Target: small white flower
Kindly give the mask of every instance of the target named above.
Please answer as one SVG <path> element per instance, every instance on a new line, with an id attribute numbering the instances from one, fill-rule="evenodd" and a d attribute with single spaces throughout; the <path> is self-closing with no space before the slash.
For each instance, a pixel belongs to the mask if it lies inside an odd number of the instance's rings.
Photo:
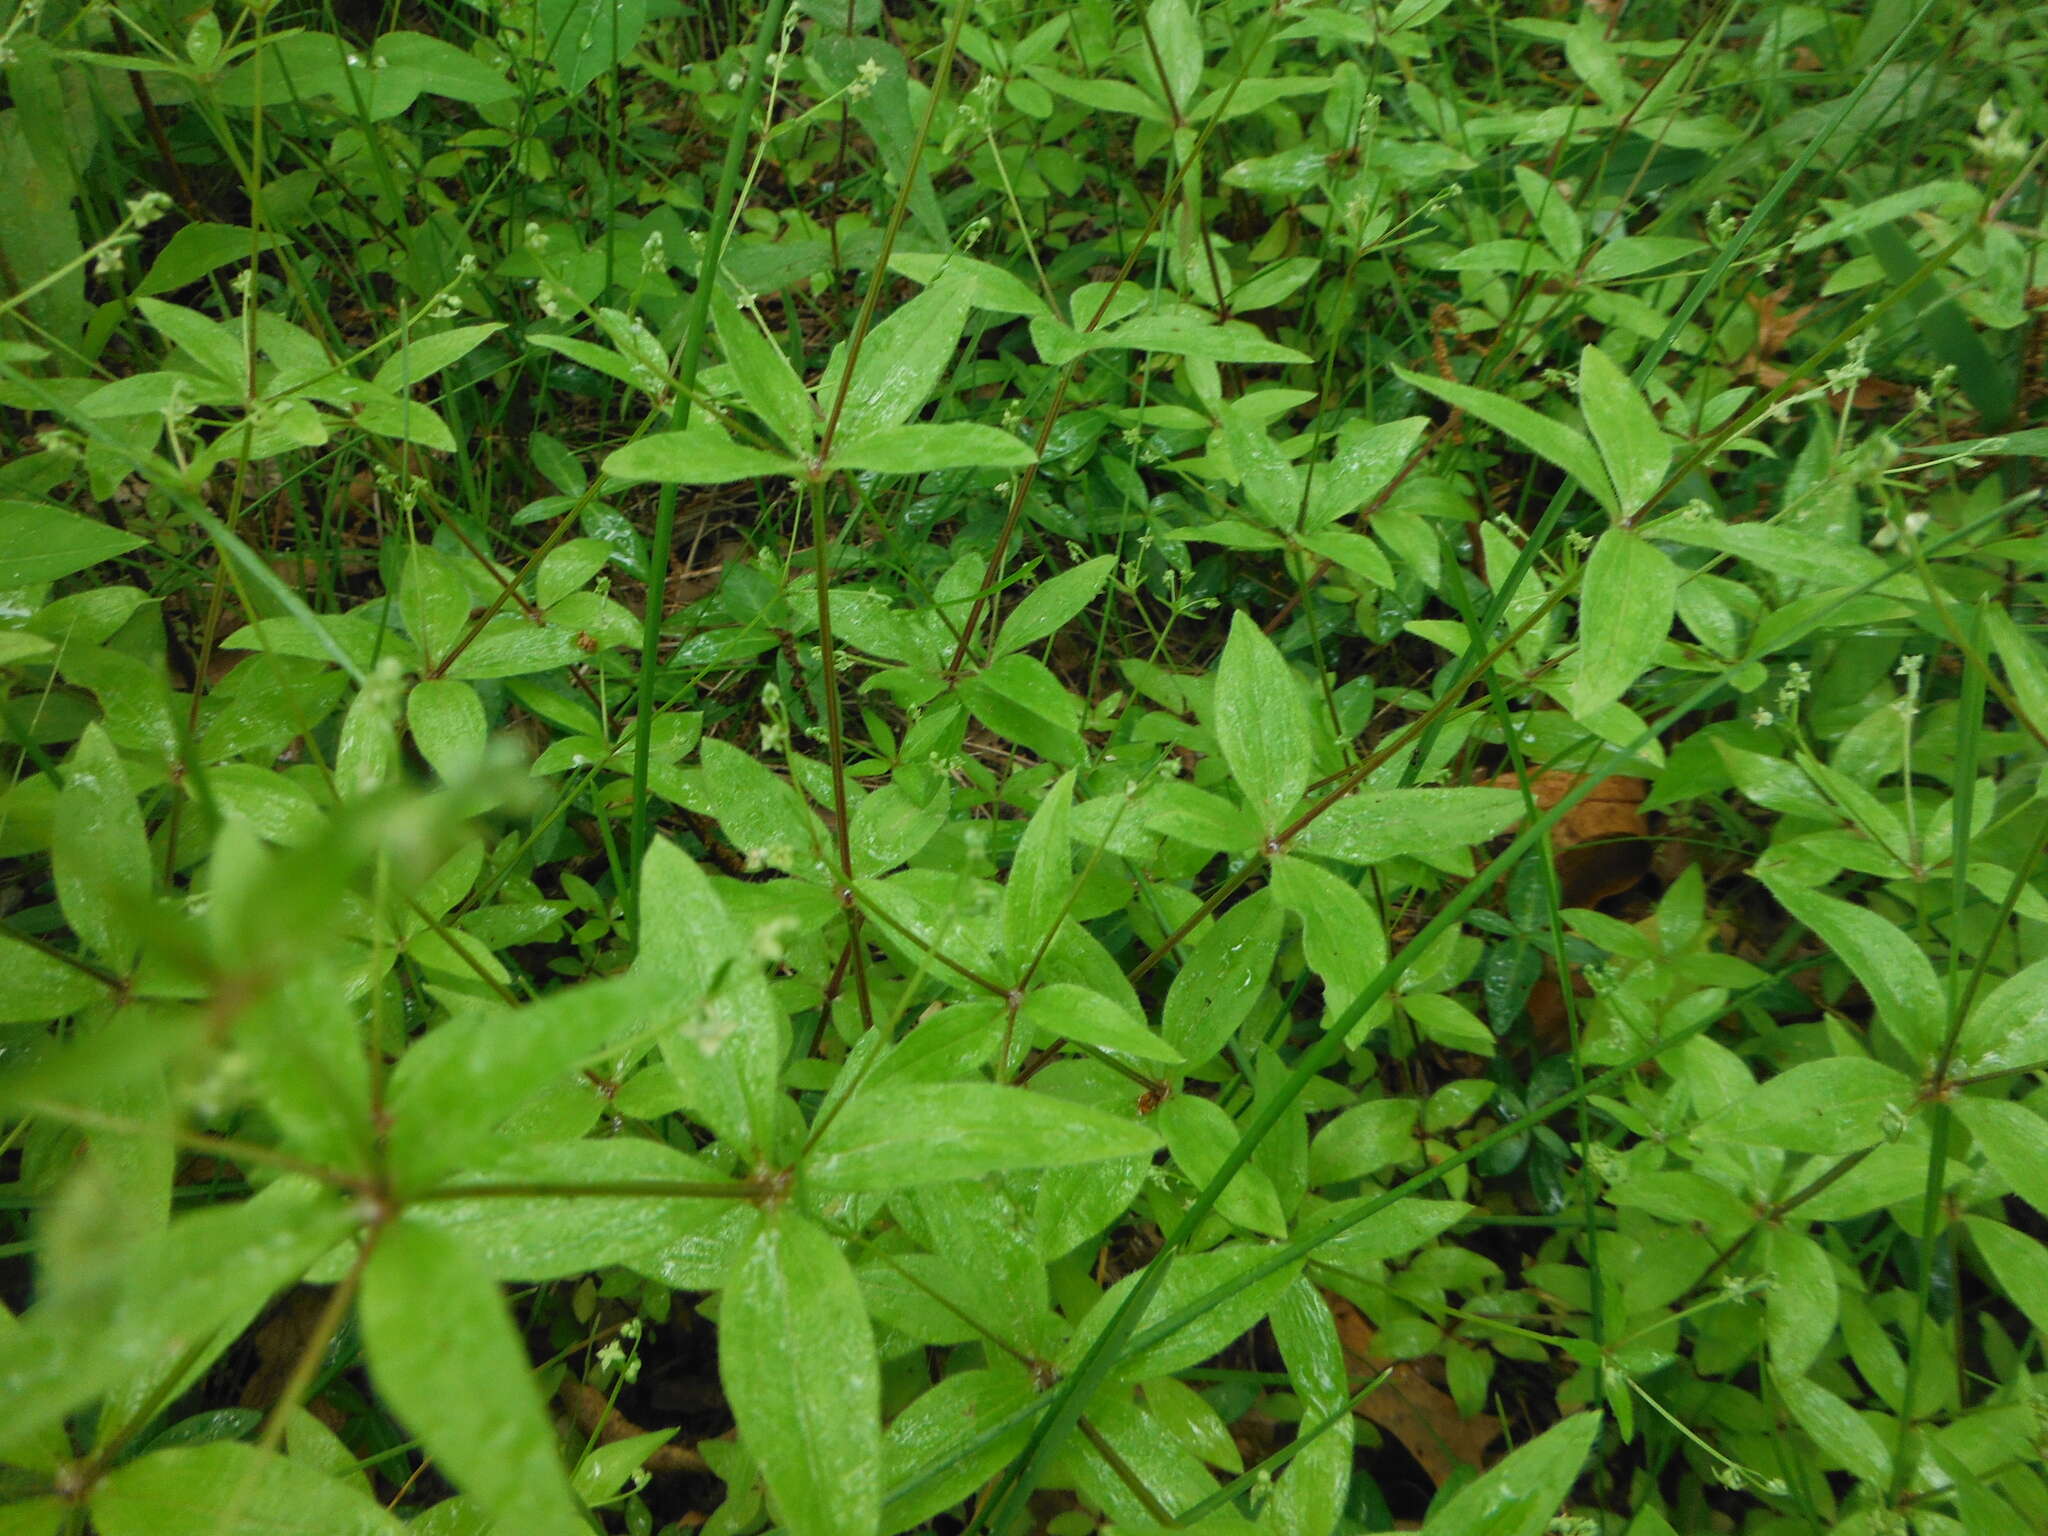
<path id="1" fill-rule="evenodd" d="M 169 212 L 172 206 L 172 198 L 160 191 L 152 190 L 128 202 L 126 206 L 127 219 L 137 228 L 147 227 Z"/>
<path id="2" fill-rule="evenodd" d="M 751 946 L 756 956 L 764 962 L 771 964 L 781 961 L 785 956 L 789 939 L 801 929 L 801 923 L 795 916 L 785 914 L 771 919 L 756 929 L 752 935 Z"/>

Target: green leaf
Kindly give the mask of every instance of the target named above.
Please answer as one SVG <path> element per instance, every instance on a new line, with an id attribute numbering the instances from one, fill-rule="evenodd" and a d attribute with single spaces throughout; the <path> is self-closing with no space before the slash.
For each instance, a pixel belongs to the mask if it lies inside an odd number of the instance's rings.
<path id="1" fill-rule="evenodd" d="M 1219 1411 L 1195 1389 L 1179 1379 L 1171 1376 L 1149 1379 L 1139 1387 L 1147 1415 L 1181 1447 L 1196 1454 L 1206 1464 L 1234 1474 L 1243 1472 L 1243 1457 Z"/>
<path id="2" fill-rule="evenodd" d="M 1086 751 L 1080 733 L 1082 705 L 1041 661 L 1019 652 L 997 658 L 962 689 L 973 715 L 999 736 L 1031 750 L 1050 762 L 1066 765 L 1078 763 Z"/>
<path id="3" fill-rule="evenodd" d="M 615 451 L 603 461 L 603 473 L 619 480 L 685 484 L 722 484 L 774 475 L 802 477 L 805 472 L 802 462 L 786 456 L 736 444 L 719 428 L 707 422 L 698 422 L 680 431 L 654 434 Z"/>
<path id="4" fill-rule="evenodd" d="M 1269 836 L 1279 831 L 1287 814 L 1297 805 L 1309 779 L 1312 753 L 1308 717 L 1295 680 L 1280 652 L 1246 613 L 1236 610 L 1215 683 L 1212 727 L 1235 780 Z"/>
<path id="5" fill-rule="evenodd" d="M 1026 998 L 1021 1013 L 1041 1044 L 1060 1037 L 1129 1055 L 1145 1061 L 1181 1063 L 1181 1054 L 1111 999 L 1087 987 L 1066 983 L 1058 983 L 1033 989 Z"/>
<path id="6" fill-rule="evenodd" d="M 324 1536 L 397 1536 L 406 1528 L 362 1489 L 272 1452 L 233 1441 L 157 1451 L 117 1468 L 96 1486 L 90 1500 L 94 1526 L 104 1536 L 269 1536 L 288 1531 L 318 1531 Z"/>
<path id="7" fill-rule="evenodd" d="M 434 679 L 415 684 L 407 698 L 407 723 L 415 745 L 437 776 L 447 783 L 460 782 L 482 766 L 487 742 L 487 724 L 483 705 L 468 682 L 451 679 Z"/>
<path id="8" fill-rule="evenodd" d="M 78 185 L 70 159 L 75 154 L 82 169 L 98 134 L 88 126 L 94 119 L 65 121 L 67 115 L 52 97 L 61 89 L 53 80 L 40 111 L 32 109 L 26 89 L 28 70 L 19 61 L 8 68 L 12 107 L 0 114 L 0 175 L 10 193 L 6 219 L 0 219 L 0 252 L 10 273 L 10 307 L 21 302 L 25 314 L 66 346 L 74 345 L 86 327 L 90 308 L 85 296 L 86 264 L 77 215 Z M 33 280 L 50 279 L 38 292 L 15 294 Z M 28 346 L 18 329 L 10 328 L 10 347 Z M 79 137 L 75 147 L 67 142 L 67 128 Z M 29 360 L 17 352 L 12 360 Z"/>
<path id="9" fill-rule="evenodd" d="M 1154 1292 L 1130 1331 L 1134 1338 L 1187 1311 L 1193 1302 L 1221 1297 L 1162 1339 L 1123 1358 L 1109 1376 L 1112 1384 L 1132 1383 L 1174 1374 L 1206 1359 L 1256 1326 L 1302 1272 L 1297 1262 L 1252 1280 L 1249 1273 L 1270 1261 L 1272 1248 L 1266 1243 L 1232 1243 L 1220 1248 L 1179 1258 Z M 1057 1363 L 1067 1369 L 1083 1357 L 1140 1280 L 1140 1272 L 1124 1276 L 1098 1299 L 1062 1350 Z"/>
<path id="10" fill-rule="evenodd" d="M 1669 635 L 1679 583 L 1677 566 L 1649 541 L 1626 527 L 1611 527 L 1600 534 L 1585 568 L 1579 618 L 1580 644 L 1571 690 L 1573 716 L 1586 720 L 1617 701 L 1650 666 Z"/>
<path id="11" fill-rule="evenodd" d="M 135 304 L 152 328 L 220 382 L 242 384 L 245 371 L 245 353 L 238 330 L 191 309 L 150 298 L 140 298 Z"/>
<path id="12" fill-rule="evenodd" d="M 1701 241 L 1674 237 L 1633 236 L 1611 241 L 1603 240 L 1585 264 L 1585 279 L 1592 283 L 1614 282 L 1668 265 L 1705 248 Z"/>
<path id="13" fill-rule="evenodd" d="M 1843 1468 L 1870 1485 L 1881 1486 L 1890 1479 L 1892 1460 L 1879 1433 L 1856 1410 L 1838 1396 L 1806 1378 L 1777 1379 L 1777 1388 L 1794 1421 L 1810 1436 L 1828 1464 Z"/>
<path id="14" fill-rule="evenodd" d="M 52 1495 L 38 1495 L 20 1499 L 0 1507 L 0 1536 L 63 1536 L 75 1513 L 75 1507 L 71 1502 Z"/>
<path id="15" fill-rule="evenodd" d="M 507 1524 L 524 1531 L 589 1536 L 578 1502 L 569 1488 L 555 1435 L 532 1377 L 530 1361 L 497 1288 L 455 1237 L 403 1218 L 384 1229 L 364 1270 L 358 1311 L 372 1378 L 380 1394 L 457 1485 Z"/>
<path id="16" fill-rule="evenodd" d="M 850 816 L 849 843 L 856 875 L 876 875 L 908 862 L 944 828 L 949 801 L 944 792 L 921 803 L 899 784 L 891 782 L 867 794 L 855 806 Z"/>
<path id="17" fill-rule="evenodd" d="M 827 833 L 798 790 L 757 759 L 726 742 L 714 738 L 702 742 L 701 753 L 708 806 L 735 846 L 763 863 L 810 879 L 827 879 Z"/>
<path id="18" fill-rule="evenodd" d="M 1257 814 L 1220 795 L 1175 778 L 1154 785 L 1140 803 L 1145 829 L 1208 851 L 1238 854 L 1251 852 L 1262 841 L 1263 833 Z"/>
<path id="19" fill-rule="evenodd" d="M 438 658 L 451 649 L 468 627 L 476 596 L 461 565 L 445 553 L 417 543 L 408 549 L 402 564 L 397 606 L 409 633 L 424 655 Z"/>
<path id="20" fill-rule="evenodd" d="M 664 1249 L 705 1236 L 726 1219 L 732 1200 L 659 1193 L 641 1195 L 607 1192 L 606 1185 L 655 1181 L 725 1183 L 711 1166 L 654 1140 L 623 1139 L 536 1143 L 518 1147 L 483 1170 L 462 1173 L 438 1190 L 434 1199 L 414 1201 L 405 1219 L 446 1232 L 492 1279 L 526 1281 L 560 1279 L 612 1265 L 652 1263 Z M 588 1193 L 461 1197 L 467 1185 L 592 1185 Z"/>
<path id="21" fill-rule="evenodd" d="M 1415 1135 L 1420 1109 L 1417 1099 L 1389 1098 L 1352 1106 L 1320 1129 L 1310 1146 L 1310 1185 L 1319 1186 L 1368 1177 L 1420 1156 L 1420 1144 Z"/>
<path id="22" fill-rule="evenodd" d="M 711 303 L 712 314 L 722 350 L 749 408 L 764 420 L 790 454 L 806 456 L 813 452 L 820 423 L 811 396 L 780 346 L 736 305 L 721 285 L 714 285 Z"/>
<path id="23" fill-rule="evenodd" d="M 1125 81 L 1107 78 L 1069 76 L 1047 68 L 1034 67 L 1028 71 L 1030 78 L 1054 92 L 1094 109 L 1134 116 L 1146 121 L 1161 122 L 1165 120 L 1160 108 L 1141 90 Z"/>
<path id="24" fill-rule="evenodd" d="M 679 1429 L 649 1431 L 593 1446 L 578 1462 L 571 1479 L 573 1491 L 588 1503 L 596 1503 L 618 1494 L 632 1476 L 662 1447 L 679 1434 Z"/>
<path id="25" fill-rule="evenodd" d="M 1197 1189 L 1208 1186 L 1240 1141 L 1239 1129 L 1225 1111 L 1211 1100 L 1179 1092 L 1160 1105 L 1153 1116 L 1165 1138 L 1174 1162 Z M 1226 1219 L 1268 1237 L 1286 1237 L 1285 1213 L 1271 1179 L 1257 1167 L 1247 1163 L 1237 1169 L 1216 1199 L 1215 1210 Z"/>
<path id="26" fill-rule="evenodd" d="M 1640 513 L 1661 488 L 1671 457 L 1671 445 L 1645 398 L 1631 380 L 1599 347 L 1590 345 L 1582 351 L 1579 385 L 1580 405 L 1617 495 L 1616 513 L 1625 521 Z"/>
<path id="27" fill-rule="evenodd" d="M 501 613 L 489 622 L 470 645 L 446 667 L 448 676 L 455 679 L 492 680 L 536 674 L 582 663 L 589 659 L 576 641 L 576 632 L 565 626 L 534 623 L 523 614 Z"/>
<path id="28" fill-rule="evenodd" d="M 1272 1308 L 1269 1322 L 1293 1391 L 1304 1407 L 1302 1434 L 1334 1414 L 1338 1420 L 1297 1455 L 1280 1476 L 1267 1516 L 1277 1536 L 1332 1536 L 1344 1511 L 1352 1467 L 1352 1419 L 1345 1409 L 1349 1394 L 1343 1350 L 1329 1305 L 1305 1276 L 1294 1280 Z"/>
<path id="29" fill-rule="evenodd" d="M 1586 237 L 1564 189 L 1524 164 L 1513 167 L 1518 189 L 1545 242 L 1564 264 L 1575 265 L 1583 252 Z"/>
<path id="30" fill-rule="evenodd" d="M 63 785 L 57 799 L 52 860 L 58 897 L 67 921 L 88 950 L 119 970 L 131 965 L 139 952 L 148 926 L 148 902 L 152 876 L 145 828 L 122 763 L 102 728 L 96 723 L 86 727 L 66 766 Z"/>
<path id="31" fill-rule="evenodd" d="M 1965 1217 L 1964 1223 L 2000 1290 L 2028 1319 L 2039 1333 L 2048 1334 L 2048 1246 L 2010 1227 L 1983 1217 Z"/>
<path id="32" fill-rule="evenodd" d="M 1476 788 L 1411 788 L 1358 792 L 1329 807 L 1295 838 L 1294 848 L 1359 864 L 1379 863 L 1401 856 L 1427 855 L 1484 842 L 1511 827 L 1523 814 L 1523 799 L 1517 791 Z"/>
<path id="33" fill-rule="evenodd" d="M 0 930 L 0 1024 L 52 1022 L 113 995 L 109 986 L 89 972 L 43 953 L 4 930 Z"/>
<path id="34" fill-rule="evenodd" d="M 1845 965 L 1870 995 L 1882 1024 L 1917 1062 L 1930 1062 L 1945 1036 L 1947 1011 L 1945 991 L 1925 951 L 1899 926 L 1866 907 L 1845 902 L 1766 874 L 1764 883 L 1790 914 L 1811 929 Z M 2037 967 L 2039 985 L 2048 990 L 2048 962 Z M 1977 1011 L 1981 1014 L 2000 994 L 1995 991 Z M 2044 1047 L 2048 1047 L 2048 1025 L 2044 1025 Z"/>
<path id="35" fill-rule="evenodd" d="M 879 428 L 860 437 L 835 439 L 829 468 L 873 471 L 886 474 L 908 474 L 967 468 L 1020 468 L 1036 462 L 1031 446 L 997 427 L 971 423 L 947 423 L 934 425 L 918 424 Z"/>
<path id="36" fill-rule="evenodd" d="M 0 501 L 0 589 L 25 587 L 52 582 L 143 545 L 144 539 L 46 503 L 8 499 Z"/>
<path id="37" fill-rule="evenodd" d="M 1003 893 L 1003 932 L 1006 957 L 1019 970 L 1033 959 L 1068 906 L 1074 887 L 1069 819 L 1075 776 L 1069 771 L 1056 781 L 1034 812 L 1018 845 Z"/>
<path id="38" fill-rule="evenodd" d="M 1192 1063 L 1200 1064 L 1221 1052 L 1251 1013 L 1267 983 L 1279 949 L 1283 925 L 1270 895 L 1256 891 L 1218 916 L 1209 931 L 1198 940 L 1168 990 L 1161 1021 L 1161 1035 Z"/>
<path id="39" fill-rule="evenodd" d="M 872 1333 L 858 1286 L 837 1244 L 808 1219 L 785 1206 L 770 1212 L 737 1262 L 720 1298 L 719 1370 L 742 1440 L 762 1470 L 777 1519 L 794 1536 L 874 1536 L 880 1509 L 880 1371 Z"/>
<path id="40" fill-rule="evenodd" d="M 505 78 L 503 65 L 493 67 L 444 39 L 405 30 L 386 34 L 377 40 L 371 62 L 375 72 L 388 76 L 395 74 L 410 76 L 418 81 L 417 90 L 481 106 L 517 97 L 520 89 Z M 391 116 L 410 104 L 409 99 L 390 108 Z"/>
<path id="41" fill-rule="evenodd" d="M 891 255 L 890 268 L 926 286 L 946 275 L 967 284 L 972 306 L 991 312 L 1037 318 L 1051 318 L 1051 312 L 1043 298 L 1025 280 L 1000 267 L 954 252 L 911 252 L 899 250 Z"/>
<path id="42" fill-rule="evenodd" d="M 1337 450 L 1327 466 L 1319 466 L 1310 484 L 1309 525 L 1318 530 L 1361 509 L 1391 483 L 1416 450 L 1429 424 L 1426 417 L 1413 416 L 1356 430 L 1348 426 L 1339 430 Z"/>
<path id="43" fill-rule="evenodd" d="M 1345 1012 L 1388 961 L 1388 944 L 1377 913 L 1354 885 L 1314 863 L 1288 854 L 1270 862 L 1274 902 L 1294 914 L 1304 927 L 1303 956 L 1324 985 L 1324 1012 L 1331 1020 Z M 1378 1005 L 1357 1028 L 1368 1030 L 1384 1012 Z"/>
<path id="44" fill-rule="evenodd" d="M 1969 1072 L 1977 1073 L 2032 1066 L 2048 1059 L 2048 959 L 2038 960 L 1999 984 L 1973 1008 L 1958 1038 L 1957 1054 L 1969 1061 Z"/>
<path id="45" fill-rule="evenodd" d="M 1258 327 L 1242 321 L 1218 322 L 1198 311 L 1186 309 L 1171 312 L 1142 314 L 1123 322 L 1110 331 L 1089 336 L 1090 349 L 1131 349 L 1174 354 L 1217 362 L 1278 365 L 1303 364 L 1314 361 L 1296 349 L 1273 342 Z"/>
<path id="46" fill-rule="evenodd" d="M 1502 432 L 1573 477 L 1611 515 L 1619 515 L 1614 489 L 1593 444 L 1577 430 L 1501 395 L 1395 367 L 1391 370 L 1405 383 L 1436 396 Z"/>
<path id="47" fill-rule="evenodd" d="M 834 453 L 841 441 L 851 444 L 908 421 L 929 401 L 951 361 L 962 334 L 970 304 L 970 284 L 951 278 L 942 278 L 926 288 L 873 328 L 864 340 L 836 427 Z M 847 349 L 842 342 L 832 353 L 815 392 L 822 410 L 829 414 L 838 395 Z"/>
<path id="48" fill-rule="evenodd" d="M 501 323 L 488 323 L 457 328 L 403 341 L 379 367 L 372 380 L 374 388 L 401 393 L 451 366 L 491 336 L 505 328 Z"/>
<path id="49" fill-rule="evenodd" d="M 1730 1141 L 1827 1155 L 1845 1155 L 1878 1144 L 1895 1125 L 1900 1125 L 1915 1093 L 1911 1080 L 1893 1069 L 1862 1057 L 1837 1057 L 1797 1064 L 1699 1124 L 1694 1133 L 1699 1140 Z"/>
<path id="50" fill-rule="evenodd" d="M 1410 1257 L 1469 1215 L 1474 1207 L 1464 1202 L 1407 1197 L 1346 1227 L 1353 1213 L 1377 1203 L 1379 1196 L 1362 1196 L 1323 1208 L 1306 1226 L 1303 1235 L 1325 1228 L 1334 1234 L 1320 1242 L 1315 1253 L 1316 1263 L 1370 1274 L 1369 1266 L 1390 1259 Z"/>
<path id="51" fill-rule="evenodd" d="M 2003 662 L 2009 684 L 2022 712 L 2037 731 L 2048 732 L 2048 652 L 2023 629 L 2001 605 L 1993 604 L 1984 610 L 1985 623 L 1993 648 Z M 2043 429 L 2044 451 L 2048 451 L 2048 429 Z"/>
<path id="52" fill-rule="evenodd" d="M 28 661 L 47 660 L 58 647 L 41 636 L 18 630 L 0 631 L 0 666 L 13 667 Z"/>
<path id="53" fill-rule="evenodd" d="M 669 387 L 662 374 L 648 367 L 645 361 L 625 355 L 611 347 L 567 335 L 549 332 L 528 331 L 525 338 L 532 345 L 567 358 L 571 361 L 650 397 L 660 398 Z"/>
<path id="54" fill-rule="evenodd" d="M 1071 568 L 1034 585 L 1003 620 L 992 649 L 992 659 L 1023 649 L 1051 636 L 1086 609 L 1100 593 L 1116 560 L 1113 555 L 1104 555 Z"/>
<path id="55" fill-rule="evenodd" d="M 1157 1135 L 1137 1123 L 1044 1094 L 986 1083 L 929 1084 L 885 1082 L 855 1094 L 821 1135 L 802 1172 L 806 1182 L 820 1189 L 885 1191 L 907 1186 L 981 1177 L 989 1173 L 1035 1167 L 1049 1167 L 1150 1154 L 1160 1145 Z"/>
<path id="56" fill-rule="evenodd" d="M 1218 435 L 1243 486 L 1247 500 L 1260 521 L 1275 529 L 1293 529 L 1302 513 L 1303 490 L 1302 472 L 1285 456 L 1262 423 L 1248 418 L 1248 413 L 1231 405 L 1224 406 Z"/>
<path id="57" fill-rule="evenodd" d="M 1646 1211 L 1670 1223 L 1695 1226 L 1724 1243 L 1742 1235 L 1757 1221 L 1755 1206 L 1722 1185 L 1696 1173 L 1674 1169 L 1633 1174 L 1612 1186 L 1608 1198 L 1617 1207 Z"/>
<path id="58" fill-rule="evenodd" d="M 670 1004 L 659 987 L 636 975 L 569 986 L 520 1009 L 477 1006 L 443 1023 L 410 1045 L 392 1074 L 385 1103 L 391 1121 L 390 1162 L 395 1175 L 409 1188 L 428 1188 L 493 1142 L 498 1125 L 524 1102 L 585 1063 L 598 1059 L 613 1041 L 648 1033 Z"/>
<path id="59" fill-rule="evenodd" d="M 98 699 L 107 736 L 116 747 L 144 754 L 167 766 L 177 761 L 180 748 L 176 707 L 160 660 L 145 661 L 112 648 L 72 644 L 63 648 L 58 665 L 65 681 L 91 690 Z"/>
<path id="60" fill-rule="evenodd" d="M 1393 590 L 1398 580 L 1386 555 L 1373 540 L 1364 535 L 1341 529 L 1302 534 L 1297 541 L 1303 549 L 1328 560 L 1346 572 L 1384 590 Z"/>
<path id="61" fill-rule="evenodd" d="M 1151 46 L 1157 50 L 1157 63 L 1164 67 L 1163 83 L 1177 116 L 1185 117 L 1194 103 L 1192 99 L 1199 85 L 1204 53 L 1199 24 L 1187 0 L 1152 0 L 1145 13 Z"/>
<path id="62" fill-rule="evenodd" d="M 942 252 L 958 243 L 949 236 L 944 209 L 932 184 L 932 157 L 917 154 L 920 139 L 913 107 L 910 77 L 902 51 L 881 39 L 822 27 L 813 31 L 804 44 L 804 63 L 815 79 L 821 74 L 835 92 L 860 81 L 864 88 L 841 95 L 851 116 L 876 147 L 889 183 L 898 188 L 909 182 L 907 205 L 926 242 Z"/>
<path id="63" fill-rule="evenodd" d="M 1533 1440 L 1516 1449 L 1474 1481 L 1432 1509 L 1422 1528 L 1423 1536 L 1538 1536 L 1558 1513 L 1600 1436 L 1604 1418 L 1597 1412 L 1582 1412 L 1570 1415 Z"/>
<path id="64" fill-rule="evenodd" d="M 550 61 L 561 76 L 564 90 L 573 96 L 619 65 L 639 40 L 646 18 L 646 0 L 538 0 L 536 15 Z"/>
<path id="65" fill-rule="evenodd" d="M 892 1419 L 885 1438 L 883 1471 L 889 1494 L 882 1513 L 882 1531 L 888 1536 L 923 1525 L 930 1517 L 967 1499 L 999 1472 L 1020 1450 L 1031 1428 L 1028 1418 L 986 1443 L 984 1434 L 1032 1401 L 1035 1394 L 1029 1373 L 1005 1363 L 995 1368 L 964 1370 L 949 1374 Z"/>
<path id="66" fill-rule="evenodd" d="M 1820 1244 L 1810 1236 L 1787 1227 L 1765 1227 L 1762 1255 L 1763 1265 L 1773 1281 L 1764 1297 L 1765 1329 L 1773 1369 L 1783 1377 L 1803 1376 L 1820 1358 L 1835 1329 L 1840 1307 L 1839 1288 L 1833 1264 Z"/>
<path id="67" fill-rule="evenodd" d="M 2021 1104 L 1961 1096 L 1953 1101 L 1953 1108 L 1993 1168 L 2018 1195 L 2040 1211 L 2048 1212 L 2048 1120 Z"/>
<path id="68" fill-rule="evenodd" d="M 996 952 L 1001 940 L 995 890 L 950 870 L 910 868 L 880 880 L 859 879 L 855 887 L 861 903 L 880 919 L 866 930 L 876 942 L 899 950 L 914 969 L 919 962 L 912 957 L 926 951 L 941 953 L 985 976 L 997 969 Z"/>
<path id="69" fill-rule="evenodd" d="M 1938 360 L 1954 370 L 1959 386 L 1985 426 L 1994 430 L 2009 423 L 2017 403 L 2017 375 L 2015 369 L 1994 352 L 1975 328 L 1942 274 L 1936 273 L 1924 284 L 1903 294 L 1906 307 L 1915 313 L 1922 337 Z M 1891 283 L 1902 288 L 1918 276 L 1923 259 L 1895 224 L 1886 223 L 1867 230 L 1863 235 Z"/>
<path id="70" fill-rule="evenodd" d="M 639 902 L 640 946 L 632 976 L 662 1001 L 649 1021 L 658 1025 L 660 1048 L 692 1114 L 730 1144 L 763 1159 L 775 1152 L 784 1104 L 778 1079 L 789 1044 L 789 1021 L 767 986 L 750 933 L 735 920 L 702 869 L 668 839 L 656 838 L 643 861 Z"/>
<path id="71" fill-rule="evenodd" d="M 181 289 L 226 264 L 250 261 L 255 256 L 289 242 L 286 235 L 273 231 L 259 233 L 244 227 L 210 223 L 188 223 L 179 228 L 169 238 L 134 291 L 135 297 L 152 296 Z"/>
<path id="72" fill-rule="evenodd" d="M 25 1314 L 19 1327 L 0 1333 L 0 1399 L 8 1404 L 6 1434 L 17 1445 L 100 1393 L 128 1384 L 148 1385 L 181 1367 L 203 1370 L 254 1318 L 259 1309 L 355 1227 L 355 1218 L 339 1195 L 289 1175 L 247 1200 L 183 1216 L 146 1242 L 121 1251 L 120 1264 L 92 1283 L 51 1295 Z M 211 1337 L 217 1344 L 194 1353 L 194 1342 Z"/>
<path id="73" fill-rule="evenodd" d="M 1416 1026 L 1422 1038 L 1446 1048 L 1484 1056 L 1493 1056 L 1496 1046 L 1495 1035 L 1472 1011 L 1453 998 L 1434 993 L 1412 993 L 1402 998 L 1402 1009 Z"/>
<path id="74" fill-rule="evenodd" d="M 1854 541 L 1805 530 L 1757 523 L 1721 523 L 1708 518 L 1669 518 L 1658 521 L 1655 534 L 1659 540 L 1720 551 L 1738 558 L 1780 580 L 1810 583 L 1824 590 L 1879 580 L 1887 573 L 1883 559 Z"/>
<path id="75" fill-rule="evenodd" d="M 255 1099 L 277 1127 L 284 1149 L 320 1164 L 365 1172 L 372 1166 L 373 1102 L 368 1060 L 358 1012 L 345 976 L 333 965 L 311 958 L 245 1009 L 237 1021 L 236 1040 Z"/>
<path id="76" fill-rule="evenodd" d="M 308 613 L 302 617 L 297 615 L 269 617 L 238 629 L 220 642 L 223 649 L 263 651 L 267 654 L 339 663 L 360 681 L 382 656 L 391 656 L 407 671 L 418 668 L 418 653 L 409 640 L 368 614 L 348 613 L 318 617 Z"/>

